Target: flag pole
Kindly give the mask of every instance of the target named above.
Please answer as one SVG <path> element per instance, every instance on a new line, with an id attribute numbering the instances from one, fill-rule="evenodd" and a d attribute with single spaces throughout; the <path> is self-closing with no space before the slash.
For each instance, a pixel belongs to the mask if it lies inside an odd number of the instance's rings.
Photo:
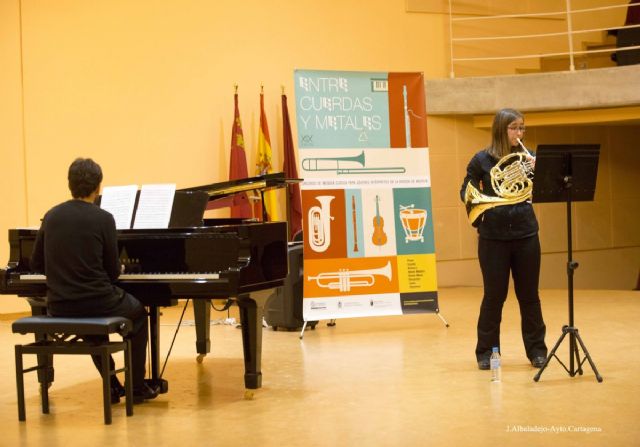
<path id="1" fill-rule="evenodd" d="M 289 190 L 290 186 L 287 182 L 285 189 L 285 200 L 286 218 L 287 224 L 289 228 L 291 225 L 291 213 L 290 194 Z M 288 241 L 292 241 L 293 238 L 288 228 L 287 234 Z M 285 87 L 281 83 L 281 95 L 284 96 L 285 94 Z M 284 114 L 284 109 L 283 112 Z"/>

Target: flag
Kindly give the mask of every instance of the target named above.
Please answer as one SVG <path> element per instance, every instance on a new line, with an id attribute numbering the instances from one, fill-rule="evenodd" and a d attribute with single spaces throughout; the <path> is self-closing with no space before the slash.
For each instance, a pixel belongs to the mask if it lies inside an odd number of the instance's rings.
<path id="1" fill-rule="evenodd" d="M 282 94 L 283 131 L 284 159 L 283 170 L 286 178 L 298 178 L 297 166 L 296 163 L 294 146 L 291 129 L 286 95 Z M 298 183 L 293 183 L 288 185 L 288 211 L 289 233 L 290 240 L 293 240 L 294 236 L 302 229 L 302 211 L 300 187 Z"/>
<path id="2" fill-rule="evenodd" d="M 273 172 L 271 161 L 272 153 L 269 134 L 266 117 L 264 110 L 264 95 L 260 92 L 260 123 L 256 163 L 256 175 L 265 175 Z M 274 190 L 266 190 L 263 195 L 264 201 L 264 207 L 266 211 L 268 221 L 275 221 L 279 220 L 277 208 L 277 198 Z M 255 211 L 255 217 L 259 217 L 262 213 L 261 203 L 257 201 Z"/>
<path id="3" fill-rule="evenodd" d="M 234 100 L 235 107 L 234 114 L 234 120 L 232 128 L 230 157 L 229 174 L 229 180 L 243 179 L 248 177 L 245 149 L 244 148 L 244 141 L 238 104 L 238 94 L 234 93 Z M 242 192 L 234 196 L 230 206 L 231 210 L 231 218 L 250 218 L 252 214 L 251 207 L 246 193 Z"/>

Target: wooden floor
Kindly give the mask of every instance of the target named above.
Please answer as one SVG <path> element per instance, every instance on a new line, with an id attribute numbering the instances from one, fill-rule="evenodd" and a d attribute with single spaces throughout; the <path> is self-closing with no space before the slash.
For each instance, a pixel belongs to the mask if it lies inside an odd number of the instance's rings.
<path id="1" fill-rule="evenodd" d="M 36 377 L 27 377 L 27 422 L 17 422 L 13 345 L 26 342 L 28 337 L 11 334 L 9 319 L 0 320 L 0 380 L 4 385 L 0 391 L 1 445 L 14 446 L 171 446 L 209 445 L 242 446 L 420 446 L 428 445 L 477 446 L 635 446 L 640 445 L 640 292 L 615 291 L 575 291 L 575 323 L 604 380 L 601 384 L 586 363 L 584 376 L 570 377 L 554 359 L 537 384 L 532 380 L 535 372 L 525 357 L 519 330 L 519 316 L 515 298 L 510 296 L 503 315 L 503 382 L 491 384 L 489 371 L 478 371 L 474 358 L 475 326 L 481 293 L 478 288 L 453 288 L 439 290 L 440 310 L 451 326 L 447 329 L 435 314 L 339 320 L 334 328 L 322 322 L 301 341 L 296 333 L 265 330 L 263 345 L 263 387 L 252 400 L 244 400 L 241 330 L 225 325 L 212 326 L 212 352 L 201 365 L 195 362 L 194 326 L 182 327 L 164 375 L 171 390 L 154 401 L 136 406 L 134 417 L 125 418 L 123 403 L 113 407 L 113 426 L 103 426 L 100 381 L 89 357 L 59 357 L 56 363 L 56 381 L 50 391 L 51 415 L 40 414 Z M 541 294 L 547 329 L 547 343 L 551 349 L 561 334 L 561 327 L 568 322 L 566 290 L 544 290 Z M 164 310 L 162 337 L 165 350 L 170 343 L 180 308 Z M 559 349 L 559 358 L 568 363 L 568 340 Z"/>

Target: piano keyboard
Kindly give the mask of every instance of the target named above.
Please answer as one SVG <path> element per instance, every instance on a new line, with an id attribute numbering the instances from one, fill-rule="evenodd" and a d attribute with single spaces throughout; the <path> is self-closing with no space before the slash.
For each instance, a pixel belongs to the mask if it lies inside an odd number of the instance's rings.
<path id="1" fill-rule="evenodd" d="M 220 275 L 217 273 L 142 273 L 140 274 L 121 274 L 118 279 L 120 281 L 146 281 L 150 280 L 163 281 L 175 281 L 186 280 L 193 281 L 204 280 L 202 281 L 220 279 Z M 32 282 L 36 283 L 46 282 L 46 276 L 39 274 L 20 274 L 20 280 L 26 282 Z"/>

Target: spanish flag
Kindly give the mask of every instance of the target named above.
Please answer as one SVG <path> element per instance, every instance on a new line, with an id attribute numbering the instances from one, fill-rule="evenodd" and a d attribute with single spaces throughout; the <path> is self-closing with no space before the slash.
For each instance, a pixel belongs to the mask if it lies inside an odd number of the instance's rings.
<path id="1" fill-rule="evenodd" d="M 258 144 L 256 162 L 256 176 L 265 175 L 273 172 L 272 163 L 272 151 L 271 147 L 268 127 L 266 117 L 264 110 L 264 96 L 262 92 L 260 94 L 260 124 L 258 140 Z M 278 221 L 279 219 L 277 198 L 275 190 L 269 190 L 264 192 L 264 205 L 267 215 L 267 221 Z M 255 214 L 256 218 L 262 214 L 261 202 L 256 202 Z"/>

